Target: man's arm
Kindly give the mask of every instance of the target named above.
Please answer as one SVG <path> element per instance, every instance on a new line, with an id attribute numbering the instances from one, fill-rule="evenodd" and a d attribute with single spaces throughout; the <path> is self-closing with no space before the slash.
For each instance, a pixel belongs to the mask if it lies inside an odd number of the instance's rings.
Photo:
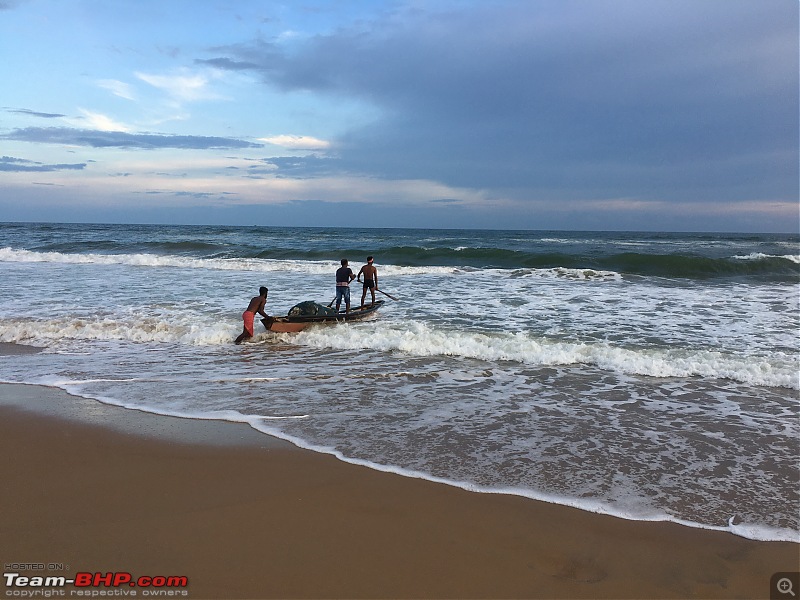
<path id="1" fill-rule="evenodd" d="M 266 298 L 262 298 L 258 308 L 257 311 L 260 314 L 265 317 L 269 317 L 268 316 L 265 312 L 265 308 Z"/>
<path id="2" fill-rule="evenodd" d="M 358 274 L 357 279 L 360 283 L 361 281 L 361 276 L 364 271 L 364 267 L 362 267 Z"/>

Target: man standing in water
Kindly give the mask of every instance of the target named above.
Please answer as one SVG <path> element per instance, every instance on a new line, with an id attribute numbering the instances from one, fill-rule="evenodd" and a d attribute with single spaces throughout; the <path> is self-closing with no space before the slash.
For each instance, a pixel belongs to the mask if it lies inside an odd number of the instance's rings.
<path id="1" fill-rule="evenodd" d="M 244 339 L 252 338 L 254 334 L 254 322 L 255 314 L 258 313 L 267 319 L 268 317 L 264 310 L 269 288 L 261 286 L 259 290 L 260 295 L 252 298 L 247 308 L 242 316 L 244 323 L 243 333 L 239 335 L 235 341 L 236 344 L 240 344 Z"/>
<path id="2" fill-rule="evenodd" d="M 346 308 L 346 312 L 349 312 L 350 306 L 350 294 L 349 283 L 356 277 L 348 266 L 348 259 L 341 259 L 341 267 L 336 272 L 336 311 L 339 312 L 341 302 L 344 297 Z"/>
<path id="3" fill-rule="evenodd" d="M 367 256 L 367 264 L 362 267 L 358 275 L 358 281 L 361 282 L 361 276 L 364 275 L 363 286 L 363 290 L 361 300 L 361 308 L 364 309 L 364 302 L 366 295 L 368 289 L 371 293 L 371 306 L 375 304 L 375 294 L 378 284 L 378 275 L 376 267 L 373 264 L 373 256 Z"/>

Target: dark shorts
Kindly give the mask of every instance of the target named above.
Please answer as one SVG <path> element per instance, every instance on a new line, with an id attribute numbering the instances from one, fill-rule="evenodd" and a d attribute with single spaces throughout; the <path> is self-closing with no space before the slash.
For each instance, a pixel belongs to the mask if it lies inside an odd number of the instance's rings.
<path id="1" fill-rule="evenodd" d="M 376 288 L 376 284 L 374 280 L 370 279 L 364 279 L 363 283 L 363 287 L 365 291 L 367 289 L 372 289 Z"/>
<path id="2" fill-rule="evenodd" d="M 350 288 L 347 286 L 336 286 L 336 304 L 339 305 L 343 298 L 346 303 L 350 303 Z"/>

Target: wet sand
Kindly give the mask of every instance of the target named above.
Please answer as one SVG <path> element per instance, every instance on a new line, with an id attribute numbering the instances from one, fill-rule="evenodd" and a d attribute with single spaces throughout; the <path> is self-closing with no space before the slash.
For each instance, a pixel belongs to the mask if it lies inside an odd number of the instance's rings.
<path id="1" fill-rule="evenodd" d="M 0 384 L 0 450 L 2 454 L 2 509 L 0 513 L 0 559 L 6 567 L 12 563 L 63 563 L 65 570 L 16 570 L 26 576 L 122 571 L 136 576 L 188 576 L 188 598 L 768 598 L 772 573 L 799 570 L 800 544 L 754 542 L 727 533 L 704 531 L 667 523 L 634 522 L 511 496 L 482 494 L 342 463 L 335 458 L 305 451 L 257 433 L 245 425 L 156 416 L 76 398 L 53 388 Z M 111 590 L 143 593 L 142 587 Z"/>
<path id="2" fill-rule="evenodd" d="M 28 345 L 6 342 L 0 342 L 0 356 L 8 356 L 28 354 L 36 353 L 41 351 L 40 348 Z"/>

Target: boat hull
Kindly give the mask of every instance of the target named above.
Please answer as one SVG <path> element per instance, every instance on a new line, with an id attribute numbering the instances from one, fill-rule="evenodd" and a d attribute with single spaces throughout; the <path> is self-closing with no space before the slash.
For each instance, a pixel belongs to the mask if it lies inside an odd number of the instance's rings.
<path id="1" fill-rule="evenodd" d="M 363 320 L 376 313 L 379 308 L 384 304 L 384 300 L 378 300 L 372 305 L 367 305 L 363 308 L 352 309 L 348 312 L 341 312 L 335 315 L 305 316 L 292 317 L 290 316 L 262 318 L 262 322 L 268 331 L 283 333 L 292 333 L 299 332 L 312 325 L 319 324 L 343 323 Z"/>

